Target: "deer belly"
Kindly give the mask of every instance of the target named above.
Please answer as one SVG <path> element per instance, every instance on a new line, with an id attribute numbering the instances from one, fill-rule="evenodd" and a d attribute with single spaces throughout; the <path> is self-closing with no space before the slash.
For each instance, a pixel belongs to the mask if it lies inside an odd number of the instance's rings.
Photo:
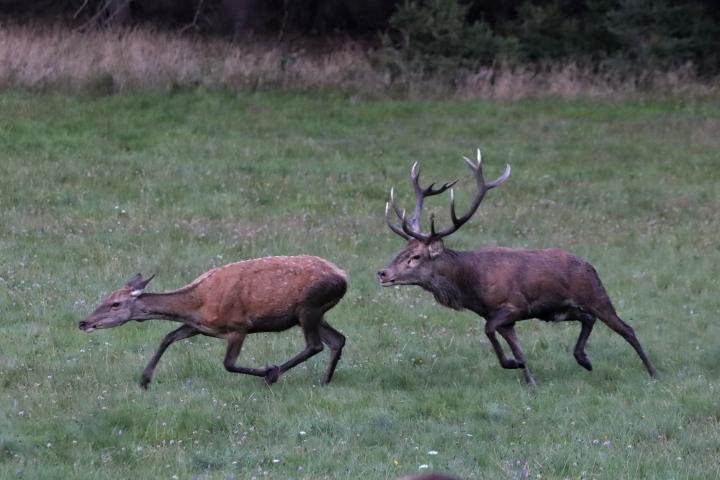
<path id="1" fill-rule="evenodd" d="M 298 324 L 298 317 L 293 314 L 285 314 L 285 315 L 261 317 L 254 319 L 250 322 L 250 328 L 248 333 L 267 332 L 277 332 L 286 330 Z"/>
<path id="2" fill-rule="evenodd" d="M 538 306 L 532 309 L 528 318 L 536 318 L 548 322 L 560 322 L 570 320 L 572 319 L 572 309 L 565 307 L 555 307 L 546 305 L 544 306 Z"/>

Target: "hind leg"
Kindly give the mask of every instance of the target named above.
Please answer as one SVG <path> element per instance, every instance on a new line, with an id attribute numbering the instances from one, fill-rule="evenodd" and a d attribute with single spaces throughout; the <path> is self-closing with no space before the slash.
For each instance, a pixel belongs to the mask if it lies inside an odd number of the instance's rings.
<path id="1" fill-rule="evenodd" d="M 224 361 L 224 366 L 226 370 L 230 372 L 256 376 L 260 376 L 264 377 L 267 383 L 273 383 L 268 381 L 269 378 L 273 378 L 276 380 L 279 375 L 279 370 L 277 366 L 268 366 L 261 368 L 251 368 L 235 365 L 241 350 L 246 334 L 245 332 L 239 332 L 232 335 L 228 338 L 228 344 Z"/>
<path id="2" fill-rule="evenodd" d="M 576 361 L 583 367 L 589 371 L 592 371 L 592 365 L 585 353 L 585 346 L 589 336 L 591 333 L 596 320 L 592 315 L 586 314 L 579 315 L 577 320 L 581 322 L 581 330 L 573 352 Z"/>
<path id="3" fill-rule="evenodd" d="M 342 351 L 346 341 L 345 336 L 333 328 L 323 319 L 320 325 L 320 335 L 321 341 L 331 349 L 331 357 L 324 377 L 323 384 L 328 384 L 331 380 L 337 364 L 341 357 Z"/>
<path id="4" fill-rule="evenodd" d="M 607 308 L 602 312 L 597 312 L 597 317 L 613 330 L 625 339 L 635 350 L 641 359 L 650 376 L 654 378 L 657 376 L 657 372 L 650 362 L 646 355 L 635 334 L 634 329 L 627 324 L 616 314 L 612 308 Z"/>
<path id="5" fill-rule="evenodd" d="M 277 376 L 265 376 L 266 383 L 271 384 L 276 382 L 280 374 L 285 372 L 310 358 L 323 350 L 323 345 L 320 335 L 320 323 L 322 318 L 321 314 L 313 312 L 307 312 L 300 315 L 300 322 L 305 339 L 306 345 L 302 351 L 278 367 L 279 369 Z"/>

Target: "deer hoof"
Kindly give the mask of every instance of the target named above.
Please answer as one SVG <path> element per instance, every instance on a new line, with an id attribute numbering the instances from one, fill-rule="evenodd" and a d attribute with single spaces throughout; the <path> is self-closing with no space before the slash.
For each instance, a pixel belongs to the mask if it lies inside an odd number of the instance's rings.
<path id="1" fill-rule="evenodd" d="M 280 375 L 280 370 L 278 366 L 274 365 L 272 366 L 266 367 L 267 371 L 264 376 L 265 383 L 268 385 L 274 384 L 278 379 Z"/>
<path id="2" fill-rule="evenodd" d="M 501 366 L 506 369 L 521 369 L 525 368 L 525 364 L 514 359 L 507 359 L 503 362 L 501 362 Z"/>
<path id="3" fill-rule="evenodd" d="M 143 376 L 141 379 L 139 384 L 142 389 L 147 390 L 149 385 L 151 381 L 152 380 L 148 377 Z"/>
<path id="4" fill-rule="evenodd" d="M 581 354 L 575 356 L 577 362 L 584 368 L 589 371 L 592 371 L 592 365 L 589 360 L 585 354 Z"/>

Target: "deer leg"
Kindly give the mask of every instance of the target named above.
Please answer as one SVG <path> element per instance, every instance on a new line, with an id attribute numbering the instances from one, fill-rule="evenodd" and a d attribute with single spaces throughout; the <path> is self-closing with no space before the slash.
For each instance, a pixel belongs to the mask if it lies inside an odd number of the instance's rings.
<path id="1" fill-rule="evenodd" d="M 266 381 L 270 377 L 277 379 L 279 370 L 277 366 L 268 366 L 261 368 L 249 368 L 236 365 L 236 362 L 243 344 L 246 333 L 238 333 L 229 339 L 226 354 L 224 361 L 224 366 L 227 371 L 235 373 L 239 373 L 248 375 L 265 377 Z"/>
<path id="2" fill-rule="evenodd" d="M 496 335 L 496 331 L 498 327 L 504 324 L 510 324 L 514 323 L 515 319 L 509 312 L 501 310 L 488 319 L 485 326 L 485 333 L 491 343 L 502 368 L 509 369 L 513 369 L 524 368 L 524 364 L 519 362 L 514 359 L 508 359 L 505 355 L 499 342 Z"/>
<path id="3" fill-rule="evenodd" d="M 167 334 L 161 342 L 159 347 L 145 368 L 140 381 L 140 388 L 147 389 L 157 364 L 167 348 L 176 341 L 194 336 L 200 333 L 199 331 L 192 327 L 187 325 L 183 325 Z"/>
<path id="4" fill-rule="evenodd" d="M 592 315 L 584 314 L 578 317 L 578 319 L 581 323 L 581 330 L 573 352 L 576 361 L 583 367 L 589 371 L 592 371 L 592 365 L 585 353 L 585 346 L 589 336 L 591 333 L 596 320 Z"/>
<path id="5" fill-rule="evenodd" d="M 501 335 L 506 340 L 510 347 L 516 360 L 522 364 L 523 372 L 526 382 L 531 385 L 536 385 L 535 380 L 527 364 L 514 329 L 514 324 L 502 325 L 497 328 L 497 330 Z"/>
<path id="6" fill-rule="evenodd" d="M 332 327 L 323 319 L 320 325 L 320 335 L 321 341 L 331 349 L 331 357 L 324 377 L 323 384 L 328 384 L 331 380 L 337 364 L 341 357 L 342 350 L 345 344 L 346 337 Z"/>
<path id="7" fill-rule="evenodd" d="M 306 343 L 306 347 L 299 353 L 281 365 L 277 376 L 266 376 L 265 380 L 269 385 L 278 380 L 279 375 L 287 371 L 310 358 L 323 350 L 323 345 L 319 331 L 319 321 L 310 320 L 306 317 L 300 321 L 302 327 Z"/>
<path id="8" fill-rule="evenodd" d="M 634 329 L 627 324 L 612 311 L 602 314 L 597 315 L 599 319 L 605 323 L 609 327 L 625 339 L 635 350 L 641 359 L 649 374 L 653 378 L 657 377 L 657 372 L 648 359 L 635 334 Z"/>

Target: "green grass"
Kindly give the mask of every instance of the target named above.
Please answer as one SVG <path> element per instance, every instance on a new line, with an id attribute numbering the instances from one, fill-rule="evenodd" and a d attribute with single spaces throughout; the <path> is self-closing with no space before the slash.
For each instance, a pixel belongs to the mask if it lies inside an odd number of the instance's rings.
<path id="1" fill-rule="evenodd" d="M 420 465 L 470 478 L 589 478 L 711 479 L 720 475 L 719 390 L 720 335 L 718 281 L 720 274 L 720 108 L 715 104 L 676 100 L 605 102 L 544 100 L 502 104 L 477 101 L 395 101 L 266 92 L 239 96 L 219 93 L 120 96 L 99 98 L 3 93 L 0 101 L 0 478 L 162 478 L 385 479 L 418 471 Z M 595 264 L 621 316 L 633 326 L 661 377 L 651 382 L 631 346 L 600 323 L 586 348 L 595 368 L 590 374 L 575 363 L 571 353 L 580 324 L 521 323 L 517 331 L 540 386 L 526 388 L 518 372 L 501 369 L 482 332 L 482 318 L 442 308 L 419 288 L 380 289 L 373 276 L 403 245 L 384 225 L 383 213 L 389 187 L 394 184 L 404 205 L 410 209 L 409 166 L 419 159 L 425 181 L 459 178 L 458 202 L 465 206 L 472 192 L 469 171 L 460 158 L 482 145 L 488 177 L 500 174 L 506 161 L 514 165 L 510 181 L 488 195 L 475 218 L 445 243 L 466 250 L 485 244 L 567 248 Z M 257 256 L 302 253 L 324 256 L 349 271 L 350 291 L 327 319 L 349 338 L 345 353 L 330 387 L 318 387 L 329 353 L 318 355 L 268 388 L 259 379 L 231 374 L 222 369 L 223 341 L 199 336 L 172 346 L 161 362 L 148 392 L 136 386 L 143 367 L 171 325 L 161 320 L 83 335 L 76 324 L 104 296 L 137 271 L 159 274 L 148 290 L 176 289 L 215 265 Z M 302 348 L 302 335 L 297 330 L 249 337 L 240 358 L 248 366 L 282 361 Z M 447 222 L 447 197 L 429 204 Z"/>

